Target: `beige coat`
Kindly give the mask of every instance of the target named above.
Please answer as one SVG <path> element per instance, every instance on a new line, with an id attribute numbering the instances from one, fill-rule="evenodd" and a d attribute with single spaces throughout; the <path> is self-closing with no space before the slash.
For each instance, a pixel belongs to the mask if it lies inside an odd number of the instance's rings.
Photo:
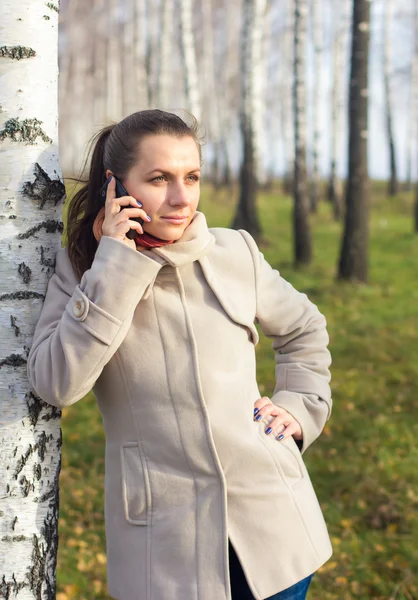
<path id="1" fill-rule="evenodd" d="M 38 395 L 53 406 L 66 407 L 80 400 L 93 388 L 103 420 L 106 435 L 105 514 L 109 594 L 117 600 L 231 600 L 228 560 L 228 535 L 236 551 L 255 599 L 262 600 L 286 588 L 317 570 L 333 553 L 323 516 L 298 446 L 292 437 L 282 442 L 264 434 L 268 421 L 253 421 L 253 404 L 261 395 L 257 385 L 255 351 L 258 335 L 255 321 L 273 341 L 276 363 L 276 385 L 271 401 L 291 412 L 303 429 L 302 454 L 321 432 L 331 410 L 328 340 L 325 319 L 305 295 L 298 292 L 266 262 L 249 233 L 220 228 L 208 229 L 203 213 L 198 212 L 178 243 L 142 253 L 108 236 L 101 238 L 92 266 L 77 283 L 65 248 L 59 250 L 28 358 L 28 379 Z"/>

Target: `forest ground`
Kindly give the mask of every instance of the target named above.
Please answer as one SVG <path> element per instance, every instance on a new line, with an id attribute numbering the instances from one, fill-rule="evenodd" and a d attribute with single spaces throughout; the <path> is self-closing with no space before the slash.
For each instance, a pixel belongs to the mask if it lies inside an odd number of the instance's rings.
<path id="1" fill-rule="evenodd" d="M 370 278 L 368 286 L 337 282 L 335 276 L 341 236 L 341 225 L 333 221 L 329 205 L 323 201 L 312 219 L 315 258 L 311 266 L 295 271 L 292 265 L 291 199 L 277 190 L 259 195 L 259 211 L 265 239 L 261 248 L 269 262 L 298 289 L 307 293 L 327 318 L 333 364 L 332 368 L 333 412 L 322 434 L 306 452 L 304 457 L 326 519 L 334 548 L 334 555 L 315 575 L 308 596 L 309 600 L 410 600 L 418 598 L 418 309 L 418 235 L 412 233 L 412 194 L 403 193 L 391 200 L 385 198 L 383 185 L 374 184 L 371 207 Z M 62 411 L 63 457 L 60 485 L 59 547 L 57 572 L 58 600 L 109 600 L 106 590 L 106 558 L 103 510 L 104 447 L 105 441 L 101 419 L 93 394 Z M 231 192 L 215 192 L 206 185 L 202 190 L 200 209 L 206 214 L 210 226 L 229 226 L 234 209 Z M 262 394 L 271 395 L 274 385 L 274 363 L 270 340 L 262 336 L 257 351 L 259 388 Z"/>

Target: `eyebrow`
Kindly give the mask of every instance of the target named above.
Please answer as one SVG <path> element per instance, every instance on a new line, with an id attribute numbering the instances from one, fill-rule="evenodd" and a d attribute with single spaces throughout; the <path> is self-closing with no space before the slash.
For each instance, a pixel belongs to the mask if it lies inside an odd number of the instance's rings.
<path id="1" fill-rule="evenodd" d="M 156 168 L 147 173 L 147 175 L 150 175 L 155 172 L 159 172 L 165 175 L 169 175 L 171 174 L 170 172 L 163 169 Z M 189 175 L 190 173 L 201 172 L 201 169 L 198 167 L 188 171 Z"/>

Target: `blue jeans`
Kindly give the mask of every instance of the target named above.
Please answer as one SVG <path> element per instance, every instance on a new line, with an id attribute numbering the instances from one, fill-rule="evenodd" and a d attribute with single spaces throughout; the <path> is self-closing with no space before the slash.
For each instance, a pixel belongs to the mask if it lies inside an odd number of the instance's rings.
<path id="1" fill-rule="evenodd" d="M 232 599 L 233 600 L 255 600 L 248 586 L 238 558 L 231 544 L 229 542 L 229 565 Z M 288 588 L 269 597 L 264 600 L 305 600 L 308 589 L 313 576 L 313 573 L 311 575 L 300 581 Z"/>

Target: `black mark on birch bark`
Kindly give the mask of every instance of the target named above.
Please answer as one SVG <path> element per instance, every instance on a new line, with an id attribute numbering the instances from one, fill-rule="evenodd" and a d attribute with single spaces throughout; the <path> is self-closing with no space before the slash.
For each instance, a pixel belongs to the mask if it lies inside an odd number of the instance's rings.
<path id="1" fill-rule="evenodd" d="M 16 515 L 12 521 L 11 526 L 12 531 L 14 531 L 17 520 L 18 522 L 18 518 Z"/>
<path id="2" fill-rule="evenodd" d="M 27 284 L 30 282 L 31 276 L 31 269 L 23 262 L 19 264 L 18 271 L 19 274 L 22 278 L 24 283 Z"/>
<path id="3" fill-rule="evenodd" d="M 36 56 L 36 51 L 29 47 L 19 46 L 2 46 L 0 49 L 0 57 L 9 58 L 18 60 L 26 58 L 30 58 Z"/>
<path id="4" fill-rule="evenodd" d="M 31 567 L 28 574 L 29 586 L 31 591 L 36 599 L 37 600 L 42 600 L 42 585 L 45 574 L 45 550 L 44 545 L 38 538 L 35 533 L 32 539 L 33 539 L 33 545 Z"/>
<path id="5" fill-rule="evenodd" d="M 7 300 L 17 300 L 40 299 L 45 299 L 45 295 L 37 292 L 29 291 L 19 291 L 0 295 L 0 301 Z"/>
<path id="6" fill-rule="evenodd" d="M 63 222 L 55 220 L 48 220 L 40 223 L 34 227 L 31 228 L 25 232 L 17 235 L 17 239 L 26 239 L 35 235 L 39 231 L 44 228 L 47 233 L 56 233 L 58 230 L 61 234 L 63 231 Z"/>
<path id="7" fill-rule="evenodd" d="M 55 206 L 65 197 L 65 186 L 59 177 L 52 180 L 42 167 L 36 162 L 34 167 L 35 179 L 33 182 L 26 182 L 23 186 L 22 193 L 31 199 L 39 202 L 38 208 L 42 209 L 47 202 L 51 202 Z"/>
<path id="8" fill-rule="evenodd" d="M 56 11 L 58 14 L 59 10 L 58 7 L 51 2 L 48 2 L 47 1 L 46 6 L 52 10 Z"/>
<path id="9" fill-rule="evenodd" d="M 4 365 L 16 367 L 18 367 L 22 365 L 27 363 L 27 360 L 20 355 L 16 354 L 12 354 L 2 359 L 0 359 L 0 368 Z"/>
<path id="10" fill-rule="evenodd" d="M 14 536 L 10 536 L 6 535 L 1 538 L 1 541 L 6 542 L 15 542 L 26 541 L 28 538 L 26 536 L 22 535 Z"/>
<path id="11" fill-rule="evenodd" d="M 15 597 L 20 590 L 27 587 L 27 583 L 23 582 L 18 583 L 15 578 L 14 573 L 11 581 L 6 581 L 5 577 L 3 574 L 0 584 L 0 598 L 3 598 L 5 600 L 9 600 L 13 597 Z"/>
<path id="12" fill-rule="evenodd" d="M 11 322 L 11 326 L 14 330 L 15 331 L 15 335 L 17 338 L 20 334 L 20 329 L 16 324 L 17 318 L 12 315 L 10 315 Z"/>
<path id="13" fill-rule="evenodd" d="M 0 139 L 10 138 L 12 141 L 21 142 L 26 142 L 27 145 L 31 144 L 35 145 L 38 137 L 40 137 L 45 142 L 52 143 L 52 139 L 47 136 L 40 126 L 43 122 L 35 118 L 31 119 L 25 119 L 19 122 L 19 119 L 13 118 L 5 122 L 4 129 L 0 133 Z"/>

